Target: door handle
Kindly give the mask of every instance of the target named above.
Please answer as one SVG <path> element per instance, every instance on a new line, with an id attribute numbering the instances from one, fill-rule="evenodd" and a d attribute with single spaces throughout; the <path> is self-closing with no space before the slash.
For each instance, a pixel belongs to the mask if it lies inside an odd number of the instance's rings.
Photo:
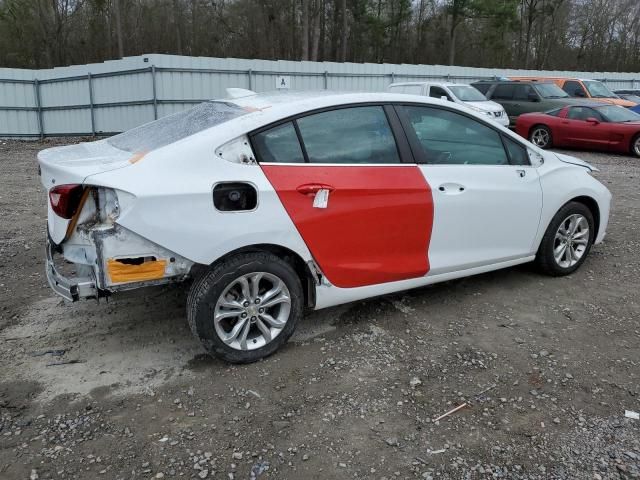
<path id="1" fill-rule="evenodd" d="M 463 185 L 455 183 L 446 183 L 439 186 L 438 189 L 441 192 L 448 195 L 454 195 L 463 193 L 467 188 Z"/>
<path id="2" fill-rule="evenodd" d="M 300 193 L 304 195 L 313 195 L 317 194 L 321 190 L 326 190 L 330 192 L 334 191 L 335 189 L 333 186 L 325 184 L 315 183 L 309 183 L 311 184 L 306 184 L 298 186 L 296 190 Z"/>
<path id="3" fill-rule="evenodd" d="M 517 169 L 516 171 L 517 175 L 521 178 L 525 177 L 526 173 L 526 170 L 522 169 Z"/>

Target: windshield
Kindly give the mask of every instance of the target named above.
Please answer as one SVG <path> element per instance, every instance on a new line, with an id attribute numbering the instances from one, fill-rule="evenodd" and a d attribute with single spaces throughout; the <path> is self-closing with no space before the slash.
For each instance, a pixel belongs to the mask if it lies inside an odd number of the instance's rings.
<path id="1" fill-rule="evenodd" d="M 208 101 L 187 110 L 170 115 L 132 129 L 110 138 L 106 141 L 114 147 L 124 151 L 140 153 L 147 152 L 163 147 L 216 125 L 220 124 L 247 113 L 248 111 L 232 103 Z"/>
<path id="2" fill-rule="evenodd" d="M 541 83 L 533 85 L 539 94 L 544 98 L 565 98 L 570 96 L 559 87 L 555 84 L 551 83 Z"/>
<path id="3" fill-rule="evenodd" d="M 608 87 L 599 81 L 583 81 L 584 84 L 592 97 L 597 98 L 618 98 L 615 94 L 608 89 Z"/>
<path id="4" fill-rule="evenodd" d="M 625 100 L 626 100 L 640 104 L 640 96 L 636 95 L 622 94 L 618 95 Z"/>
<path id="5" fill-rule="evenodd" d="M 448 87 L 456 97 L 460 100 L 464 102 L 483 101 L 487 101 L 487 99 L 480 91 L 473 87 L 469 86 L 450 86 Z"/>
<path id="6" fill-rule="evenodd" d="M 597 107 L 597 110 L 610 122 L 640 122 L 640 114 L 634 112 L 626 108 L 621 106 L 611 105 L 604 105 L 606 106 Z"/>

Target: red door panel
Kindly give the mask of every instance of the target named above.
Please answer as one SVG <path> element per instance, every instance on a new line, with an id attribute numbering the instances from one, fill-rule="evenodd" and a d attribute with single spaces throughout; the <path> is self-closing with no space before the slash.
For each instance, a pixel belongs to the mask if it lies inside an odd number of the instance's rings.
<path id="1" fill-rule="evenodd" d="M 327 166 L 326 165 L 262 165 L 262 168 L 315 259 L 331 283 L 342 288 L 364 286 L 424 276 L 429 271 L 428 250 L 433 222 L 433 202 L 431 190 L 417 166 Z M 313 207 L 315 193 L 320 187 L 330 190 L 327 208 Z"/>

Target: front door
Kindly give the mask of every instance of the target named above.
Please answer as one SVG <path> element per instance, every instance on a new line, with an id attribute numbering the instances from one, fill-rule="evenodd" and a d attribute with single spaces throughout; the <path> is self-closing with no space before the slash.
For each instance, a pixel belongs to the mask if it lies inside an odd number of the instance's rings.
<path id="1" fill-rule="evenodd" d="M 542 206 L 542 192 L 537 170 L 530 165 L 526 148 L 511 138 L 480 122 L 465 115 L 439 108 L 406 105 L 397 108 L 414 149 L 423 164 L 419 167 L 433 192 L 434 210 L 434 224 L 429 250 L 431 274 L 450 272 L 508 261 L 530 256 L 535 248 L 533 243 L 538 230 Z"/>
<path id="2" fill-rule="evenodd" d="M 330 110 L 305 116 L 252 135 L 252 142 L 262 168 L 317 263 L 330 282 L 339 287 L 358 287 L 425 276 L 429 270 L 428 250 L 433 220 L 433 194 L 416 164 L 403 163 L 387 114 L 383 106 L 367 105 Z"/>
<path id="3" fill-rule="evenodd" d="M 571 146 L 579 148 L 586 148 L 607 149 L 610 144 L 610 129 L 599 112 L 592 108 L 576 106 L 568 108 L 566 118 L 561 119 L 559 128 L 560 134 L 567 146 Z M 587 119 L 594 119 L 598 122 L 587 121 Z"/>

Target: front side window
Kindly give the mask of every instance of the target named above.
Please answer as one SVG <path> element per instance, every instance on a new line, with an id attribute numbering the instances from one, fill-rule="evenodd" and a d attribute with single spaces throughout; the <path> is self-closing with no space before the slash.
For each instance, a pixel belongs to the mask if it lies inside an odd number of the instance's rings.
<path id="1" fill-rule="evenodd" d="M 600 121 L 602 121 L 602 117 L 598 112 L 591 108 L 585 107 L 570 107 L 568 113 L 567 117 L 573 120 L 585 121 L 589 118 L 595 118 Z"/>
<path id="2" fill-rule="evenodd" d="M 538 94 L 544 98 L 566 98 L 570 96 L 554 83 L 538 83 L 534 87 Z"/>
<path id="3" fill-rule="evenodd" d="M 395 140 L 383 108 L 379 106 L 364 106 L 338 109 L 310 115 L 298 119 L 297 123 L 307 154 L 310 163 L 361 164 L 380 164 L 399 163 L 400 160 Z"/>
<path id="4" fill-rule="evenodd" d="M 483 93 L 471 86 L 457 85 L 453 86 L 448 87 L 458 99 L 464 102 L 470 102 L 485 101 L 487 100 Z"/>
<path id="5" fill-rule="evenodd" d="M 526 148 L 510 138 L 505 135 L 504 134 L 503 138 L 505 146 L 509 154 L 510 160 L 510 164 L 522 166 L 526 165 L 530 165 L 530 162 Z"/>
<path id="6" fill-rule="evenodd" d="M 430 87 L 430 97 L 436 98 L 440 99 L 441 97 L 445 97 L 449 100 L 451 99 L 450 98 L 448 94 L 443 88 L 435 86 L 431 86 L 433 87 Z"/>
<path id="7" fill-rule="evenodd" d="M 304 163 L 304 158 L 292 121 L 257 134 L 253 136 L 253 144 L 259 159 L 263 162 L 276 163 Z"/>
<path id="8" fill-rule="evenodd" d="M 580 83 L 576 81 L 566 81 L 563 86 L 562 89 L 566 92 L 573 97 L 587 97 L 586 93 Z"/>
<path id="9" fill-rule="evenodd" d="M 535 95 L 531 86 L 526 84 L 524 85 L 516 85 L 514 92 L 514 100 L 529 101 L 529 95 Z"/>
<path id="10" fill-rule="evenodd" d="M 509 161 L 499 134 L 491 128 L 467 116 L 441 109 L 418 106 L 401 106 L 399 112 L 403 115 L 406 124 L 410 127 L 417 138 L 426 162 L 432 164 L 471 164 L 494 165 L 508 165 Z"/>

